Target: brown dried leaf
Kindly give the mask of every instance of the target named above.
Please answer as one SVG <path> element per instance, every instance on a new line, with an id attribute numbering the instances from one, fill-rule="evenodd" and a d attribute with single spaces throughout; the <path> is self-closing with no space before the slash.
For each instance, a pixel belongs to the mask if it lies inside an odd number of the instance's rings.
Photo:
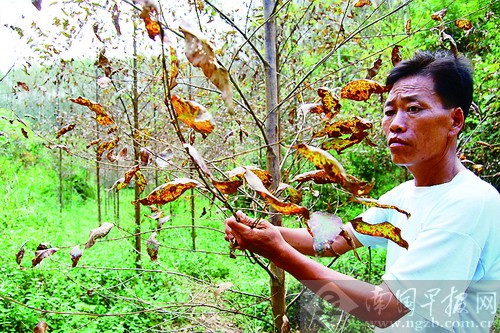
<path id="1" fill-rule="evenodd" d="M 116 137 L 115 139 L 111 141 L 103 142 L 98 146 L 97 153 L 97 159 L 99 162 L 102 158 L 102 154 L 106 151 L 109 151 L 108 156 L 108 160 L 109 158 L 109 153 L 112 153 L 113 149 L 115 149 L 117 146 L 120 139 L 118 138 L 120 137 Z"/>
<path id="2" fill-rule="evenodd" d="M 400 53 L 401 46 L 399 45 L 395 45 L 392 50 L 391 53 L 391 61 L 393 65 L 394 66 L 399 63 L 402 59 L 402 57 Z"/>
<path id="3" fill-rule="evenodd" d="M 447 13 L 447 8 L 444 8 L 432 14 L 431 17 L 434 20 L 438 21 L 442 21 L 444 17 Z"/>
<path id="4" fill-rule="evenodd" d="M 142 194 L 146 187 L 147 183 L 147 181 L 145 177 L 141 172 L 142 171 L 137 171 L 135 174 L 136 181 L 135 179 L 135 181 L 138 188 L 138 194 Z"/>
<path id="5" fill-rule="evenodd" d="M 387 91 L 386 87 L 379 83 L 375 81 L 363 79 L 358 79 L 360 80 L 355 80 L 349 83 L 341 89 L 341 98 L 345 98 L 357 101 L 364 101 L 368 100 L 373 93 L 381 94 Z"/>
<path id="6" fill-rule="evenodd" d="M 139 165 L 135 165 L 127 171 L 126 172 L 123 178 L 122 178 L 117 182 L 120 182 L 112 187 L 114 187 L 116 191 L 118 191 L 124 188 L 130 183 L 132 179 L 136 174 L 139 171 L 140 167 Z"/>
<path id="7" fill-rule="evenodd" d="M 407 35 L 411 35 L 411 18 L 409 18 L 406 23 L 405 26 L 405 31 Z"/>
<path id="8" fill-rule="evenodd" d="M 385 238 L 394 242 L 403 248 L 408 249 L 408 243 L 402 238 L 400 229 L 394 226 L 390 223 L 386 222 L 375 224 L 370 224 L 363 221 L 362 218 L 359 217 L 350 221 L 350 222 L 356 231 L 362 234 Z"/>
<path id="9" fill-rule="evenodd" d="M 372 124 L 366 120 L 355 116 L 353 119 L 338 121 L 330 124 L 326 124 L 324 129 L 314 134 L 312 138 L 327 136 L 333 139 L 327 141 L 322 144 L 322 149 L 328 150 L 333 149 L 340 152 L 349 147 L 360 142 L 369 135 L 368 130 L 372 128 Z"/>
<path id="10" fill-rule="evenodd" d="M 368 69 L 368 73 L 367 74 L 366 79 L 371 79 L 375 76 L 376 76 L 379 71 L 382 64 L 382 60 L 381 58 L 377 58 L 379 59 L 375 60 L 371 68 Z"/>
<path id="11" fill-rule="evenodd" d="M 472 24 L 471 24 L 470 20 L 464 19 L 458 19 L 456 20 L 455 21 L 455 25 L 459 28 L 463 30 L 469 30 L 472 28 Z"/>
<path id="12" fill-rule="evenodd" d="M 85 249 L 88 249 L 92 247 L 95 243 L 97 239 L 105 237 L 111 230 L 114 226 L 114 224 L 106 222 L 99 227 L 91 230 L 89 235 L 89 239 L 85 245 Z"/>
<path id="13" fill-rule="evenodd" d="M 213 130 L 214 125 L 212 116 L 211 115 L 204 106 L 201 105 L 194 101 L 186 100 L 176 95 L 172 95 L 171 101 L 174 109 L 178 117 L 178 119 L 184 123 L 198 132 L 204 135 L 210 134 Z"/>
<path id="14" fill-rule="evenodd" d="M 242 179 L 237 178 L 235 178 L 237 179 L 224 181 L 212 180 L 212 183 L 221 193 L 229 195 L 236 193 L 238 189 L 243 183 Z"/>
<path id="15" fill-rule="evenodd" d="M 340 178 L 346 178 L 346 173 L 342 165 L 329 153 L 321 149 L 311 146 L 304 144 L 299 144 L 293 147 L 317 167 L 325 171 L 326 176 L 334 180 L 338 180 L 340 176 Z"/>
<path id="16" fill-rule="evenodd" d="M 232 88 L 227 70 L 220 65 L 218 63 L 215 57 L 215 54 L 211 46 L 206 39 L 199 37 L 194 33 L 184 27 L 180 27 L 180 31 L 185 35 L 185 55 L 193 66 L 201 68 L 204 74 L 208 79 L 213 84 L 221 91 L 221 96 L 226 106 L 228 113 L 232 115 L 234 106 L 232 99 L 233 95 Z"/>
<path id="17" fill-rule="evenodd" d="M 32 261 L 32 267 L 33 267 L 37 266 L 40 262 L 51 255 L 53 255 L 59 249 L 55 248 L 50 248 L 46 249 L 44 248 L 42 249 L 37 249 L 35 253 L 35 257 Z"/>
<path id="18" fill-rule="evenodd" d="M 443 31 L 441 31 L 441 37 L 442 41 L 449 41 L 450 45 L 450 48 L 453 54 L 456 56 L 459 54 L 458 48 L 456 42 L 451 35 L 448 34 Z"/>
<path id="19" fill-rule="evenodd" d="M 27 242 L 26 240 L 21 246 L 19 250 L 16 255 L 16 263 L 20 266 L 25 253 L 25 245 Z"/>
<path id="20" fill-rule="evenodd" d="M 334 117 L 340 112 L 341 106 L 338 99 L 334 95 L 328 88 L 324 87 L 320 87 L 317 91 L 318 95 L 321 99 L 323 108 L 323 113 L 325 113 L 325 118 L 330 119 Z M 315 110 L 311 110 L 312 113 Z"/>
<path id="21" fill-rule="evenodd" d="M 22 82 L 17 82 L 17 86 L 23 90 L 28 92 L 30 91 L 29 87 L 26 83 Z"/>
<path id="22" fill-rule="evenodd" d="M 354 5 L 354 7 L 359 8 L 366 6 L 368 6 L 372 5 L 371 1 L 369 0 L 358 0 Z"/>
<path id="23" fill-rule="evenodd" d="M 198 166 L 209 179 L 213 179 L 213 176 L 211 172 L 206 164 L 204 160 L 198 152 L 194 147 L 190 145 L 185 143 L 183 146 L 187 150 L 189 154 L 196 163 Z"/>
<path id="24" fill-rule="evenodd" d="M 65 126 L 58 130 L 56 134 L 56 138 L 58 138 L 70 131 L 71 131 L 75 128 L 76 124 L 70 124 L 66 126 Z"/>
<path id="25" fill-rule="evenodd" d="M 48 329 L 48 324 L 46 322 L 42 321 L 40 321 L 35 327 L 33 332 L 36 333 L 46 333 Z M 35 1 L 40 3 L 42 2 L 40 1 Z"/>
<path id="26" fill-rule="evenodd" d="M 292 179 L 292 182 L 296 181 L 301 183 L 312 180 L 314 183 L 319 184 L 323 184 L 332 183 L 334 182 L 331 178 L 327 177 L 325 171 L 323 170 L 314 170 L 307 172 L 303 173 L 296 176 Z"/>
<path id="27" fill-rule="evenodd" d="M 160 245 L 160 244 L 156 238 L 156 232 L 153 232 L 149 238 L 147 240 L 147 252 L 151 260 L 152 261 L 156 261 L 158 258 L 158 253 Z"/>
<path id="28" fill-rule="evenodd" d="M 83 254 L 83 252 L 78 245 L 77 245 L 73 247 L 70 252 L 70 257 L 72 261 L 72 267 L 76 267 L 79 261 Z"/>
<path id="29" fill-rule="evenodd" d="M 370 198 L 360 197 L 353 197 L 349 198 L 349 201 L 359 203 L 369 207 L 376 207 L 386 209 L 393 209 L 407 216 L 407 218 L 410 218 L 411 214 L 393 205 L 389 205 L 383 204 L 374 199 Z"/>
<path id="30" fill-rule="evenodd" d="M 170 51 L 170 61 L 169 82 L 169 89 L 172 90 L 177 84 L 177 78 L 179 74 L 179 61 L 176 50 L 171 46 L 169 47 Z"/>
<path id="31" fill-rule="evenodd" d="M 25 130 L 27 129 L 21 128 L 21 132 L 23 136 L 27 139 L 29 138 L 28 132 Z"/>
<path id="32" fill-rule="evenodd" d="M 140 18 L 143 19 L 149 37 L 153 40 L 155 40 L 155 37 L 161 33 L 162 29 L 158 21 L 152 19 L 150 15 L 152 7 L 148 6 L 145 6 L 140 14 Z"/>
<path id="33" fill-rule="evenodd" d="M 120 12 L 118 7 L 116 3 L 115 3 L 112 10 L 112 18 L 113 24 L 118 35 L 119 37 L 121 34 L 121 30 L 120 26 L 119 21 Z"/>
<path id="34" fill-rule="evenodd" d="M 261 181 L 257 175 L 250 170 L 246 168 L 244 176 L 249 186 L 265 199 L 277 212 L 287 215 L 302 215 L 305 219 L 309 219 L 309 211 L 307 208 L 297 205 L 293 203 L 286 203 L 281 201 L 269 192 Z"/>
<path id="35" fill-rule="evenodd" d="M 91 102 L 90 100 L 82 97 L 77 97 L 79 98 L 70 98 L 70 101 L 87 107 L 96 114 L 96 120 L 99 124 L 104 125 L 109 125 L 113 123 L 113 119 L 109 116 L 105 110 L 100 104 Z"/>
<path id="36" fill-rule="evenodd" d="M 94 145 L 100 143 L 102 139 L 100 138 L 95 140 L 94 140 L 88 143 L 86 147 L 87 148 L 89 148 Z"/>
<path id="37" fill-rule="evenodd" d="M 375 182 L 368 182 L 362 181 L 353 176 L 348 174 L 346 178 L 341 182 L 341 184 L 347 191 L 356 196 L 366 196 L 373 189 L 374 183 Z"/>
<path id="38" fill-rule="evenodd" d="M 272 177 L 270 173 L 268 171 L 260 169 L 255 167 L 250 166 L 247 166 L 243 167 L 238 167 L 228 172 L 228 176 L 230 179 L 236 176 L 243 177 L 247 169 L 252 171 L 255 175 L 257 175 L 265 187 L 268 188 L 272 185 Z"/>
<path id="39" fill-rule="evenodd" d="M 153 204 L 157 205 L 161 205 L 175 200 L 187 190 L 195 187 L 199 185 L 197 181 L 187 178 L 179 178 L 175 180 L 161 185 L 156 188 L 146 197 L 137 201 L 141 204 L 149 206 Z"/>

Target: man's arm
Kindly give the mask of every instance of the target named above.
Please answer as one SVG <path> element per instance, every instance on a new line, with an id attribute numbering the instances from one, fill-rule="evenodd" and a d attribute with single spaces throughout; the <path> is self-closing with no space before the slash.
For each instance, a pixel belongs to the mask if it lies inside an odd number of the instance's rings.
<path id="1" fill-rule="evenodd" d="M 309 232 L 306 228 L 295 228 L 277 227 L 285 241 L 302 254 L 311 256 L 315 255 L 313 247 L 313 238 Z M 343 236 L 337 236 L 332 245 L 333 250 L 340 255 L 345 253 L 352 249 Z M 357 249 L 358 248 L 363 246 L 350 231 L 351 230 L 346 230 L 354 241 Z M 334 256 L 333 252 L 329 252 L 325 255 Z"/>
<path id="2" fill-rule="evenodd" d="M 314 292 L 334 305 L 362 319 L 380 327 L 386 327 L 407 313 L 408 309 L 400 303 L 384 283 L 378 286 L 363 282 L 328 268 L 310 258 L 306 257 L 285 240 L 285 236 L 298 247 L 304 249 L 311 245 L 312 241 L 307 239 L 303 231 L 289 231 L 280 230 L 266 221 L 261 221 L 255 229 L 243 223 L 238 222 L 233 218 L 229 218 L 225 221 L 240 249 L 246 249 L 267 258 L 289 273 Z M 243 221 L 249 217 L 242 215 L 238 218 Z M 339 251 L 346 247 L 339 245 Z"/>

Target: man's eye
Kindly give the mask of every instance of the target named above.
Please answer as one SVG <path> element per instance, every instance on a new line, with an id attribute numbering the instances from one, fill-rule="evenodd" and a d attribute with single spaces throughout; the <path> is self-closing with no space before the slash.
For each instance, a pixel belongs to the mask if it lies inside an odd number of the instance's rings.
<path id="1" fill-rule="evenodd" d="M 387 116 L 392 116 L 396 113 L 395 112 L 394 110 L 387 109 L 389 110 L 384 110 L 384 115 Z"/>
<path id="2" fill-rule="evenodd" d="M 409 106 L 407 110 L 409 111 L 407 112 L 417 112 L 421 110 L 422 109 L 416 106 Z"/>

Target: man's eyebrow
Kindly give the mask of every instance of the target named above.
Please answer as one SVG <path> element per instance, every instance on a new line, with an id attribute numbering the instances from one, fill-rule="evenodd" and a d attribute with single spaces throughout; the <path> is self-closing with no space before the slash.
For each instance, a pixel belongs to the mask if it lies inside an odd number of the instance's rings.
<path id="1" fill-rule="evenodd" d="M 418 95 L 419 94 L 412 94 L 410 95 L 402 96 L 400 99 L 406 102 L 410 102 L 417 101 L 419 100 Z M 384 106 L 389 106 L 393 104 L 394 104 L 394 99 L 390 99 L 385 102 Z"/>

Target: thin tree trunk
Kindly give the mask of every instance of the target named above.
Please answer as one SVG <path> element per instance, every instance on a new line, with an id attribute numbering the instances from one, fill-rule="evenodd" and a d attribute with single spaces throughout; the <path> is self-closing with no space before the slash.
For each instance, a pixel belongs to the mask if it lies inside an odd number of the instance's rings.
<path id="1" fill-rule="evenodd" d="M 96 165 L 95 170 L 96 176 L 97 198 L 98 221 L 98 223 L 99 227 L 102 223 L 102 208 L 101 189 L 100 168 L 100 163 L 96 158 Z M 95 91 L 96 97 L 95 95 L 96 103 L 100 102 L 99 101 L 99 93 L 97 81 L 98 75 L 98 70 L 96 67 L 96 76 Z M 95 127 L 96 133 L 100 133 L 98 131 L 98 127 L 97 122 Z"/>
<path id="2" fill-rule="evenodd" d="M 141 163 L 140 154 L 140 146 L 137 137 L 140 132 L 139 121 L 139 108 L 138 77 L 137 48 L 137 28 L 134 22 L 133 43 L 133 114 L 133 136 L 134 158 L 137 163 Z M 135 263 L 137 268 L 141 268 L 141 218 L 141 210 L 138 201 L 140 197 L 140 189 L 136 182 L 134 189 L 135 191 L 134 201 L 135 199 L 135 248 L 136 254 Z"/>
<path id="3" fill-rule="evenodd" d="M 279 113 L 276 107 L 278 104 L 278 85 L 277 64 L 276 31 L 276 23 L 275 19 L 269 19 L 272 15 L 276 5 L 275 0 L 264 0 L 264 19 L 266 20 L 265 29 L 265 59 L 267 63 L 265 67 L 266 85 L 266 108 L 267 112 L 266 125 L 266 133 L 269 144 L 267 148 L 267 169 L 273 177 L 273 189 L 276 189 L 281 178 L 280 163 L 280 146 Z M 284 271 L 271 263 L 270 270 L 275 275 L 271 277 L 270 286 L 271 300 L 274 322 L 276 331 L 280 331 L 283 323 L 283 317 L 286 311 L 285 292 L 285 276 Z M 281 226 L 281 215 L 277 214 L 273 214 L 270 220 L 274 225 Z"/>
<path id="4" fill-rule="evenodd" d="M 196 249 L 196 238 L 195 219 L 195 199 L 194 195 L 195 193 L 193 189 L 190 190 L 191 197 L 190 195 L 191 221 L 191 232 L 192 246 L 192 250 L 195 251 Z"/>

